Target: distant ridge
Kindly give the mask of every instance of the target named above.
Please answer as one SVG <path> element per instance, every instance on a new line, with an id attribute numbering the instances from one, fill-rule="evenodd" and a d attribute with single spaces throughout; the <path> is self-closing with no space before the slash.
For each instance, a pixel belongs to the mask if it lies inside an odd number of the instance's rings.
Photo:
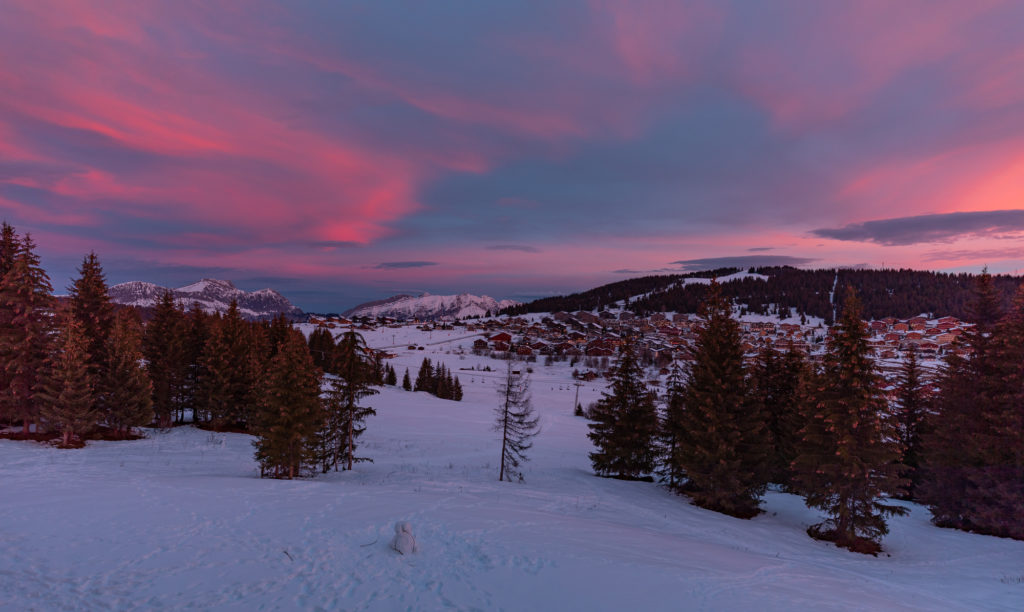
<path id="1" fill-rule="evenodd" d="M 500 310 L 518 305 L 518 302 L 511 300 L 496 300 L 488 296 L 480 296 L 464 294 L 441 296 L 425 293 L 419 296 L 398 295 L 385 299 L 365 303 L 346 311 L 343 315 L 349 317 L 365 316 L 370 317 L 389 317 L 400 319 L 434 320 L 442 318 L 461 318 L 486 315 L 488 311 L 495 315 Z"/>
<path id="2" fill-rule="evenodd" d="M 608 308 L 626 308 L 638 314 L 665 312 L 696 313 L 704 298 L 711 278 L 718 279 L 722 294 L 743 311 L 766 315 L 803 315 L 820 318 L 830 324 L 847 285 L 854 288 L 863 305 L 864 318 L 871 319 L 890 317 L 905 318 L 926 314 L 954 316 L 966 321 L 971 321 L 969 305 L 977 275 L 962 273 L 947 273 L 906 269 L 801 269 L 783 266 L 742 269 L 728 268 L 682 274 L 638 277 L 612 283 L 574 294 L 545 298 L 503 310 L 504 314 L 518 315 L 526 313 L 592 311 Z M 1009 308 L 1012 297 L 1023 279 L 1019 276 L 993 275 L 993 282 L 1005 309 Z"/>
<path id="3" fill-rule="evenodd" d="M 135 281 L 118 284 L 109 288 L 109 294 L 112 301 L 118 304 L 143 308 L 153 308 L 169 290 L 177 302 L 187 308 L 196 302 L 207 313 L 226 312 L 232 300 L 237 301 L 241 315 L 248 320 L 265 320 L 270 319 L 282 313 L 292 319 L 301 319 L 304 315 L 303 311 L 293 305 L 290 301 L 275 290 L 267 289 L 249 292 L 236 288 L 231 281 L 214 279 L 203 279 L 197 282 L 173 290 L 149 282 Z"/>

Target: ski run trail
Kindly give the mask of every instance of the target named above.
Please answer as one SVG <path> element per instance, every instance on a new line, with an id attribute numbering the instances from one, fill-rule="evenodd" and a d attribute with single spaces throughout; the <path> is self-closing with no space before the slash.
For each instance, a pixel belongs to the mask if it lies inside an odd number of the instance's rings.
<path id="1" fill-rule="evenodd" d="M 91 442 L 81 450 L 61 450 L 36 443 L 0 440 L 0 610 L 149 610 L 153 609 L 296 610 L 1024 610 L 1024 543 L 932 527 L 927 509 L 911 503 L 909 516 L 893 518 L 880 557 L 858 555 L 809 538 L 804 529 L 822 518 L 794 495 L 768 492 L 761 516 L 743 521 L 698 508 L 655 484 L 597 478 L 589 468 L 586 420 L 572 415 L 574 388 L 569 364 L 531 364 L 533 402 L 543 421 L 521 483 L 497 482 L 500 441 L 492 430 L 497 383 L 505 363 L 471 355 L 465 331 L 429 333 L 405 328 L 367 333 L 371 347 L 405 343 L 426 347 L 423 351 L 402 349 L 392 362 L 400 378 L 407 366 L 413 378 L 424 356 L 447 364 L 464 385 L 465 400 L 453 402 L 389 387 L 367 401 L 379 414 L 369 419 L 359 454 L 374 459 L 351 470 L 295 481 L 259 479 L 249 435 L 204 432 L 188 426 L 165 431 L 147 430 L 147 439 L 127 442 Z M 410 522 L 420 551 L 405 557 L 388 548 L 396 521 Z M 581 404 L 598 399 L 604 386 L 599 379 L 580 388 Z M 462 371 L 489 366 L 494 372 Z"/>

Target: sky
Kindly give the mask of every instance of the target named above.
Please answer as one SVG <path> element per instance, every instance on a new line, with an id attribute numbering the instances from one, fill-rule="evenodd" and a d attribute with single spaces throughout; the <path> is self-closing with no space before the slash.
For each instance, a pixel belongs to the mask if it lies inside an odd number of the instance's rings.
<path id="1" fill-rule="evenodd" d="M 176 287 L 206 277 L 229 279 L 242 289 L 275 288 L 309 311 L 339 310 L 400 292 L 473 293 L 523 300 L 581 290 L 633 276 L 736 265 L 852 266 L 1007 272 L 1024 271 L 1024 2 L 983 0 L 624 2 L 361 2 L 0 0 L 0 217 L 32 234 L 58 291 L 66 287 L 85 253 L 96 251 L 111 283 L 138 279 Z"/>

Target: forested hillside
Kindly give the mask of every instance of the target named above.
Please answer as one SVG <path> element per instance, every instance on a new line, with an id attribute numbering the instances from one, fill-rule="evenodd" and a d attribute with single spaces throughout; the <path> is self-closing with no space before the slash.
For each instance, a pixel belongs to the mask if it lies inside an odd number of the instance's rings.
<path id="1" fill-rule="evenodd" d="M 831 299 L 834 287 L 853 286 L 862 300 L 864 316 L 869 319 L 889 317 L 905 318 L 924 313 L 937 316 L 950 315 L 969 320 L 967 308 L 976 274 L 954 274 L 904 269 L 863 270 L 859 269 L 821 270 L 804 270 L 791 267 L 768 267 L 749 270 L 768 278 L 748 277 L 722 283 L 722 295 L 752 312 L 769 315 L 792 308 L 797 314 L 819 317 L 831 323 L 834 315 Z M 638 314 L 667 311 L 695 312 L 707 293 L 707 284 L 685 282 L 686 278 L 702 278 L 723 276 L 739 271 L 733 268 L 681 275 L 646 276 L 617 282 L 576 294 L 542 299 L 506 310 L 508 314 L 541 312 L 592 310 L 606 307 L 618 301 L 630 299 L 629 308 Z M 1012 295 L 1021 281 L 1020 277 L 997 275 L 992 278 L 1005 308 L 1009 307 Z"/>

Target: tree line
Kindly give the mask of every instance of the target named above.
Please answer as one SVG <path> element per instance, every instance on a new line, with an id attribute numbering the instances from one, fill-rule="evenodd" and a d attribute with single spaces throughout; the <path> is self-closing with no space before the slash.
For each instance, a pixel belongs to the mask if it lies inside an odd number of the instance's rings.
<path id="1" fill-rule="evenodd" d="M 1024 286 L 1005 315 L 994 278 L 986 273 L 979 276 L 969 314 L 980 323 L 966 335 L 973 358 L 950 356 L 933 395 L 914 353 L 905 361 L 890 399 L 872 358 L 859 297 L 848 286 L 840 315 L 819 364 L 792 347 L 786 352 L 766 345 L 751 364 L 744 361 L 738 325 L 720 284 L 712 283 L 699 310 L 701 322 L 688 367 L 672 366 L 662 398 L 647 386 L 631 344 L 626 343 L 609 388 L 592 409 L 588 435 L 596 447 L 590 458 L 597 475 L 629 479 L 660 479 L 669 489 L 688 496 L 698 506 L 746 519 L 756 515 L 769 482 L 803 496 L 808 507 L 819 509 L 827 519 L 808 529 L 809 535 L 855 551 L 878 554 L 889 516 L 906 512 L 894 499 L 914 500 L 930 507 L 937 525 L 1024 539 L 1024 396 Z"/>
<path id="2" fill-rule="evenodd" d="M 861 301 L 862 316 L 868 319 L 879 319 L 887 317 L 907 318 L 924 313 L 970 320 L 972 314 L 969 305 L 971 290 L 977 275 L 898 269 L 865 270 L 857 269 L 804 270 L 786 266 L 753 268 L 749 271 L 766 276 L 767 280 L 748 278 L 722 283 L 719 289 L 725 297 L 748 312 L 766 315 L 817 317 L 832 325 L 837 304 L 841 305 L 842 295 L 833 295 L 833 287 L 853 286 Z M 621 281 L 572 295 L 546 298 L 507 309 L 504 313 L 513 315 L 538 312 L 597 310 L 624 300 L 629 309 L 642 316 L 662 312 L 697 312 L 707 296 L 708 284 L 682 282 L 687 278 L 724 276 L 741 270 L 735 267 L 681 275 L 648 276 Z M 1020 278 L 1006 275 L 990 277 L 1002 308 L 1009 308 Z"/>
<path id="3" fill-rule="evenodd" d="M 382 383 L 384 369 L 355 331 L 345 332 L 327 353 L 311 351 L 304 337 L 282 315 L 269 322 L 246 322 L 233 302 L 225 314 L 207 314 L 195 304 L 187 311 L 168 292 L 162 297 L 145 326 L 134 308 L 115 309 L 109 298 L 105 277 L 96 253 L 86 255 L 65 300 L 57 300 L 30 235 L 19 236 L 13 227 L 3 222 L 0 237 L 0 422 L 19 423 L 23 437 L 58 431 L 63 446 L 79 445 L 100 428 L 126 438 L 134 427 L 153 425 L 164 428 L 189 421 L 210 429 L 248 432 L 256 436 L 255 455 L 264 476 L 290 477 L 341 468 L 350 469 L 365 458 L 356 456 L 357 440 L 374 410 L 361 404 Z"/>

